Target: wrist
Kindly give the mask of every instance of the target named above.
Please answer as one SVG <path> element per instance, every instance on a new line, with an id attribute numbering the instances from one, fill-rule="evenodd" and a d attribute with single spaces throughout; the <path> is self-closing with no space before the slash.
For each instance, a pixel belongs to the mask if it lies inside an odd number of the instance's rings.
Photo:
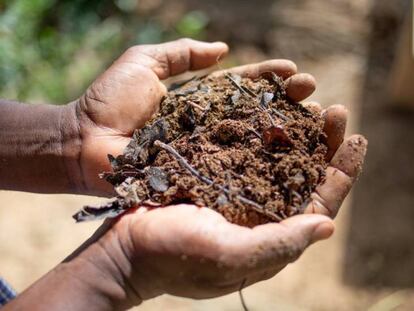
<path id="1" fill-rule="evenodd" d="M 60 130 L 62 159 L 64 164 L 66 177 L 69 184 L 69 191 L 75 193 L 83 193 L 87 192 L 86 186 L 84 180 L 80 159 L 81 159 L 81 150 L 82 137 L 80 129 L 80 125 L 78 115 L 79 105 L 77 101 L 75 101 L 61 107 L 59 118 L 59 126 Z"/>
<path id="2" fill-rule="evenodd" d="M 76 105 L 59 106 L 38 104 L 26 104 L 4 100 L 0 100 L 0 175 L 9 177 L 0 180 L 0 188 L 5 189 L 36 192 L 57 193 L 82 192 L 83 185 L 81 171 L 78 162 L 80 154 L 81 137 L 76 116 Z"/>
<path id="3" fill-rule="evenodd" d="M 122 243 L 116 230 L 112 229 L 108 221 L 101 228 L 73 254 L 59 266 L 60 272 L 70 279 L 74 278 L 73 282 L 79 282 L 79 286 L 88 294 L 89 301 L 96 301 L 98 305 L 105 301 L 105 309 L 116 310 L 125 310 L 140 304 L 142 300 L 141 296 L 132 285 L 131 280 L 133 271 L 128 250 Z"/>
<path id="4" fill-rule="evenodd" d="M 64 311 L 75 310 L 103 311 L 126 310 L 141 303 L 141 298 L 129 284 L 129 275 L 131 271 L 131 267 L 127 257 L 123 252 L 116 233 L 111 230 L 109 222 L 105 222 L 103 226 L 96 233 L 68 258 L 22 293 L 15 299 L 5 306 L 5 310 L 31 310 L 35 311 L 60 310 Z"/>

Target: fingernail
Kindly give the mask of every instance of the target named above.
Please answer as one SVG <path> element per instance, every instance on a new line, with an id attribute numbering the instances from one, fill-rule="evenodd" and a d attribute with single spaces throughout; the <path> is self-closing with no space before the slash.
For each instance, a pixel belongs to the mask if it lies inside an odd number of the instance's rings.
<path id="1" fill-rule="evenodd" d="M 334 225 L 330 222 L 323 222 L 316 227 L 312 234 L 312 238 L 311 241 L 312 243 L 329 238 L 333 233 L 334 231 Z"/>

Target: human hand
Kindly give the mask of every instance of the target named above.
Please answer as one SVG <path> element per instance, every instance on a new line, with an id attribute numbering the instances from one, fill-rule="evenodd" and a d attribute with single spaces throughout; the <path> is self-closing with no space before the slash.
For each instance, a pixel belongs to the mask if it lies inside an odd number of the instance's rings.
<path id="1" fill-rule="evenodd" d="M 165 293 L 192 298 L 207 298 L 219 296 L 232 292 L 259 281 L 271 278 L 287 265 L 297 259 L 310 244 L 329 237 L 335 228 L 328 217 L 314 213 L 335 215 L 339 206 L 356 177 L 365 155 L 366 141 L 360 136 L 352 136 L 336 150 L 343 138 L 343 128 L 327 121 L 326 127 L 332 126 L 331 133 L 338 133 L 327 137 L 331 153 L 336 152 L 327 171 L 327 180 L 312 196 L 313 200 L 307 209 L 308 214 L 294 216 L 279 223 L 270 223 L 249 228 L 229 223 L 223 216 L 210 209 L 187 205 L 152 208 L 142 206 L 114 220 L 109 220 L 82 246 L 61 264 L 6 306 L 7 310 L 21 309 L 42 310 L 78 310 L 87 308 L 91 310 L 125 310 L 146 300 Z M 346 114 L 342 107 L 337 106 L 324 113 L 325 117 L 335 116 L 344 122 Z"/>
<path id="2" fill-rule="evenodd" d="M 169 207 L 151 210 L 141 207 L 138 213 L 125 215 L 114 227 L 115 232 L 128 255 L 128 262 L 132 265 L 131 273 L 128 277 L 136 290 L 145 299 L 165 292 L 178 295 L 193 297 L 210 297 L 233 291 L 246 279 L 245 285 L 273 276 L 288 263 L 294 260 L 312 241 L 328 237 L 333 232 L 333 224 L 325 217 L 314 215 L 299 215 L 277 224 L 269 224 L 251 229 L 243 228 L 226 222 L 222 216 L 209 209 L 182 205 L 177 207 Z M 353 136 L 343 143 L 346 123 L 346 109 L 342 106 L 336 105 L 322 111 L 320 105 L 315 103 L 303 103 L 309 108 L 321 113 L 325 119 L 326 142 L 328 147 L 327 159 L 330 163 L 325 183 L 317 188 L 305 212 L 310 213 L 319 213 L 335 217 L 339 207 L 352 185 L 361 167 L 367 143 L 361 136 Z M 312 76 L 305 74 L 296 74 L 297 68 L 292 62 L 284 60 L 273 60 L 265 62 L 233 68 L 228 71 L 254 79 L 265 72 L 271 71 L 286 79 L 287 93 L 290 98 L 296 101 L 301 101 L 310 95 L 315 89 L 315 82 Z M 130 124 L 123 130 L 132 129 L 128 134 L 117 138 L 124 141 L 115 146 L 116 150 L 104 151 L 119 154 L 128 142 L 133 129 L 143 125 L 146 119 L 140 119 L 140 114 L 128 113 Z M 155 111 L 161 95 L 149 104 L 134 101 L 129 107 L 130 111 L 142 109 L 141 105 L 150 111 L 147 118 Z M 153 69 L 146 68 L 156 79 L 159 84 L 160 94 L 165 94 L 165 88 L 159 81 L 169 75 L 164 72 L 169 65 L 155 75 Z M 105 144 L 113 144 L 114 137 L 104 137 Z M 106 120 L 113 123 L 113 114 L 109 114 Z M 163 51 L 150 46 L 150 50 Z M 225 269 L 219 269 L 216 265 L 223 265 Z M 250 260 L 257 261 L 259 264 L 251 264 Z M 177 271 L 181 273 L 181 277 L 176 276 Z M 139 53 L 130 57 L 140 57 Z M 202 289 L 203 284 L 210 284 Z M 215 73 L 220 76 L 222 71 Z M 188 64 L 182 68 L 188 69 Z"/>
<path id="3" fill-rule="evenodd" d="M 334 217 L 360 171 L 366 150 L 366 141 L 362 136 L 354 135 L 343 142 L 346 119 L 346 109 L 341 106 L 332 106 L 322 112 L 326 120 L 325 130 L 329 133 L 327 141 L 329 166 L 325 183 L 317 187 L 303 215 L 294 216 L 279 223 L 271 223 L 257 226 L 251 229 L 235 225 L 226 221 L 223 216 L 208 208 L 201 208 L 191 205 L 182 205 L 149 209 L 141 206 L 137 212 L 124 215 L 112 228 L 127 257 L 131 267 L 129 276 L 130 284 L 143 300 L 165 293 L 192 298 L 206 298 L 220 296 L 265 279 L 271 278 L 287 265 L 297 259 L 309 245 L 319 240 L 329 238 L 335 227 L 329 218 L 318 214 L 322 214 Z M 321 110 L 319 104 L 309 103 L 310 109 Z"/>
<path id="4" fill-rule="evenodd" d="M 329 218 L 319 215 L 300 215 L 287 219 L 280 223 L 271 223 L 250 228 L 240 226 L 227 222 L 224 217 L 211 209 L 182 204 L 163 208 L 149 209 L 141 206 L 137 212 L 125 215 L 112 227 L 102 243 L 109 253 L 115 254 L 117 249 L 122 249 L 125 257 L 113 255 L 121 263 L 129 262 L 123 266 L 124 278 L 141 299 L 146 300 L 165 293 L 189 298 L 209 298 L 224 295 L 238 290 L 243 286 L 248 286 L 259 281 L 271 278 L 288 264 L 296 260 L 307 246 L 319 240 L 328 238 L 335 228 Z M 122 247 L 113 247 L 119 243 Z M 131 301 L 135 304 L 140 301 Z"/>
<path id="5" fill-rule="evenodd" d="M 200 298 L 220 296 L 273 276 L 289 263 L 297 259 L 307 246 L 332 234 L 334 227 L 331 219 L 318 213 L 334 217 L 360 170 L 366 152 L 366 141 L 360 136 L 354 136 L 343 142 L 346 120 L 346 110 L 341 106 L 332 106 L 324 111 L 316 103 L 303 103 L 309 108 L 321 112 L 325 120 L 326 143 L 328 147 L 327 159 L 330 163 L 326 180 L 311 196 L 312 200 L 306 209 L 307 214 L 294 216 L 279 223 L 270 223 L 252 228 L 242 227 L 227 222 L 223 216 L 210 209 L 187 205 L 152 208 L 141 206 L 114 220 L 107 220 L 95 235 L 69 257 L 10 304 L 10 308 L 18 306 L 22 309 L 30 308 L 34 310 L 57 309 L 124 310 L 145 300 L 166 293 L 187 297 Z M 247 75 L 253 78 L 270 69 L 280 75 L 291 75 L 295 68 L 290 61 L 272 61 L 231 69 L 242 75 Z M 288 95 L 298 101 L 308 96 L 315 89 L 314 80 L 310 75 L 300 74 L 287 79 Z"/>
<path id="6" fill-rule="evenodd" d="M 76 102 L 76 106 L 81 139 L 81 148 L 79 161 L 83 184 L 82 191 L 90 194 L 107 195 L 114 194 L 110 184 L 98 178 L 98 174 L 111 169 L 106 154 L 120 155 L 128 143 L 134 130 L 143 126 L 146 121 L 157 111 L 159 104 L 167 91 L 162 80 L 189 70 L 197 70 L 216 64 L 218 58 L 225 55 L 229 48 L 222 42 L 210 43 L 201 42 L 188 39 L 182 39 L 177 41 L 156 45 L 148 45 L 136 46 L 129 49 L 105 72 L 89 87 L 83 96 Z M 316 86 L 312 76 L 305 74 L 296 74 L 297 70 L 296 65 L 290 61 L 284 60 L 270 60 L 260 63 L 237 67 L 231 70 L 246 76 L 256 77 L 261 73 L 271 71 L 286 79 L 288 87 L 287 92 L 292 99 L 298 101 L 302 100 L 311 94 Z"/>

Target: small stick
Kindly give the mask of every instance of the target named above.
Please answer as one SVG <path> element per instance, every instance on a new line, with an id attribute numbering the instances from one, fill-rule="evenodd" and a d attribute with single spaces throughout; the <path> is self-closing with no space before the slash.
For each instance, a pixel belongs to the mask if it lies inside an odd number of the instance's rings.
<path id="1" fill-rule="evenodd" d="M 154 143 L 154 145 L 163 149 L 167 151 L 173 155 L 179 163 L 179 164 L 185 168 L 190 171 L 190 173 L 197 177 L 198 178 L 202 181 L 209 185 L 213 184 L 213 181 L 208 178 L 203 176 L 189 164 L 188 163 L 174 148 L 167 144 L 160 142 L 162 141 L 156 140 Z"/>
<path id="2" fill-rule="evenodd" d="M 212 180 L 202 175 L 187 162 L 173 147 L 158 140 L 154 141 L 154 145 L 163 149 L 171 153 L 181 166 L 185 168 L 192 174 L 203 182 L 209 185 L 213 185 L 214 183 Z M 236 198 L 240 200 L 240 201 L 249 205 L 257 212 L 265 215 L 274 220 L 279 222 L 284 219 L 276 214 L 271 212 L 264 209 L 264 207 L 259 204 L 240 195 L 235 195 Z M 218 185 L 214 185 L 218 188 L 224 192 L 228 195 L 230 194 L 230 190 L 224 186 Z"/>
<path id="3" fill-rule="evenodd" d="M 249 310 L 245 302 L 244 297 L 242 291 L 246 282 L 246 278 L 244 278 L 242 282 L 238 292 L 239 292 L 239 295 L 242 306 L 244 311 L 249 311 Z"/>
<path id="4" fill-rule="evenodd" d="M 276 124 L 272 116 L 266 108 L 265 112 L 266 112 L 273 127 L 276 127 Z"/>
<path id="5" fill-rule="evenodd" d="M 203 120 L 203 119 L 207 114 L 208 112 L 211 108 L 211 102 L 208 102 L 207 106 L 205 107 L 203 113 L 201 115 L 200 119 Z"/>
<path id="6" fill-rule="evenodd" d="M 272 111 L 278 116 L 282 119 L 286 121 L 292 120 L 286 116 L 276 109 L 274 108 L 272 108 Z"/>
<path id="7" fill-rule="evenodd" d="M 257 97 L 255 93 L 254 93 L 250 90 L 247 88 L 242 86 L 235 80 L 234 79 L 231 75 L 225 72 L 224 74 L 226 78 L 228 78 L 235 87 L 236 87 L 242 92 L 246 94 L 250 97 L 252 98 L 256 98 Z"/>
<path id="8" fill-rule="evenodd" d="M 248 127 L 248 130 L 255 134 L 258 138 L 262 139 L 262 135 L 261 135 L 254 129 L 250 127 Z"/>
<path id="9" fill-rule="evenodd" d="M 273 117 L 270 113 L 267 108 L 266 109 L 263 105 L 259 105 L 259 109 L 260 109 L 266 113 L 270 121 L 272 126 L 275 127 L 276 125 L 275 121 L 274 121 Z"/>
<path id="10" fill-rule="evenodd" d="M 272 219 L 277 221 L 280 222 L 284 219 L 283 218 L 272 212 L 265 210 L 262 206 L 257 203 L 242 196 L 238 195 L 236 197 L 242 202 L 252 206 L 255 211 L 257 212 L 265 215 Z"/>
<path id="11" fill-rule="evenodd" d="M 187 101 L 187 102 L 189 105 L 202 111 L 203 111 L 207 110 L 203 107 L 192 101 Z"/>
<path id="12" fill-rule="evenodd" d="M 282 210 L 278 212 L 282 215 L 283 219 L 289 218 L 288 217 L 284 211 Z"/>
<path id="13" fill-rule="evenodd" d="M 216 63 L 219 69 L 223 71 L 224 76 L 230 80 L 232 84 L 236 87 L 242 92 L 246 94 L 250 97 L 255 98 L 257 97 L 257 95 L 247 88 L 244 87 L 239 84 L 233 77 L 220 66 L 219 59 L 221 56 L 220 54 L 216 59 Z"/>

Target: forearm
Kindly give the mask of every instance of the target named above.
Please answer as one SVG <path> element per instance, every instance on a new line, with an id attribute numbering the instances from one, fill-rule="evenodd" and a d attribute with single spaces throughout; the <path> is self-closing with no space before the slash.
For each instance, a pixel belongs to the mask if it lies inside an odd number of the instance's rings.
<path id="1" fill-rule="evenodd" d="M 127 275 L 131 270 L 130 265 L 115 234 L 107 233 L 102 238 L 101 235 L 106 232 L 106 227 L 99 231 L 64 262 L 59 265 L 5 306 L 4 311 L 19 310 L 45 311 L 52 310 L 73 311 L 82 310 L 95 311 L 124 310 L 141 303 L 141 299 L 135 291 L 131 289 L 127 280 Z"/>
<path id="2" fill-rule="evenodd" d="M 81 138 L 76 120 L 76 108 L 74 104 L 63 106 L 41 105 L 28 105 L 10 101 L 0 100 L 0 189 L 4 189 L 37 192 L 62 193 L 82 192 L 82 178 L 79 163 Z"/>

